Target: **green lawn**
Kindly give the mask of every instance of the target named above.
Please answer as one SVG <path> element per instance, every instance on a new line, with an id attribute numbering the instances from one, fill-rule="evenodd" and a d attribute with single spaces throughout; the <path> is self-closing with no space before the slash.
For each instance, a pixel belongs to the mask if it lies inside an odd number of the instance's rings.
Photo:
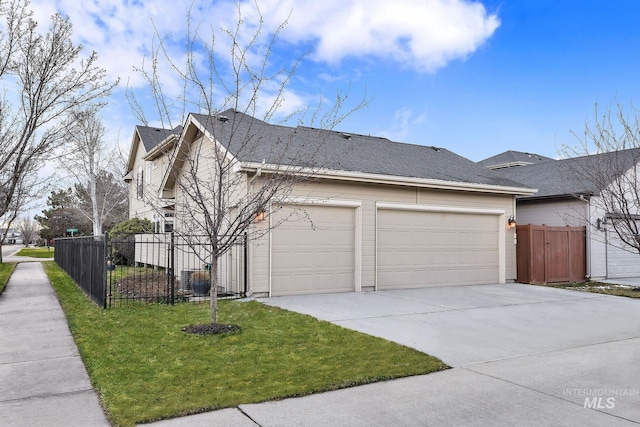
<path id="1" fill-rule="evenodd" d="M 207 322 L 210 316 L 208 304 L 197 305 L 184 303 L 173 306 L 153 305 L 103 310 L 95 306 L 54 263 L 46 262 L 44 266 L 56 290 L 92 381 L 113 424 L 130 426 L 140 422 L 262 401 L 302 395 L 400 377 L 427 373 L 447 368 L 439 359 L 399 345 L 352 331 L 303 315 L 267 306 L 255 301 L 220 301 L 220 322 L 239 324 L 242 332 L 221 336 L 202 336 L 185 334 L 181 329 L 190 324 Z"/>
<path id="2" fill-rule="evenodd" d="M 581 291 L 604 294 L 608 295 L 621 296 L 633 298 L 640 298 L 640 290 L 636 288 L 599 282 L 577 282 L 575 283 L 562 283 L 546 284 L 545 286 Z"/>
<path id="3" fill-rule="evenodd" d="M 36 247 L 34 248 L 24 248 L 14 255 L 21 256 L 39 258 L 54 258 L 54 247 L 49 248 L 45 247 Z"/>
<path id="4" fill-rule="evenodd" d="M 2 293 L 4 289 L 6 284 L 10 277 L 14 269 L 15 269 L 16 263 L 1 263 L 0 266 L 0 294 Z"/>

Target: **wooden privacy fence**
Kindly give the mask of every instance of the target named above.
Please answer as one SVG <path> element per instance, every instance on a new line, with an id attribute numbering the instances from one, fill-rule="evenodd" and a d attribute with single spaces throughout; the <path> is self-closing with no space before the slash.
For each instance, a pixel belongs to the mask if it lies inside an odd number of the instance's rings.
<path id="1" fill-rule="evenodd" d="M 517 235 L 517 281 L 523 283 L 543 283 L 574 282 L 586 280 L 586 232 L 585 227 L 561 227 L 560 226 L 530 225 L 518 225 L 516 229 Z"/>

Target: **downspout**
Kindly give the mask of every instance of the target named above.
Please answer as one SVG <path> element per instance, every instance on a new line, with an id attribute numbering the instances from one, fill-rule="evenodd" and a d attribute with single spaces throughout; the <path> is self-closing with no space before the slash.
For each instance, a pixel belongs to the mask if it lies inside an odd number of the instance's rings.
<path id="1" fill-rule="evenodd" d="M 245 233 L 245 237 L 244 242 L 245 246 L 244 253 L 245 258 L 244 260 L 245 268 L 245 272 L 244 297 L 247 297 L 249 292 L 249 288 L 251 285 L 251 281 L 248 276 L 252 277 L 253 273 L 253 264 L 249 264 L 248 270 L 247 265 L 249 262 L 249 247 L 247 233 Z M 259 167 L 256 172 L 254 176 L 247 180 L 247 201 L 250 197 L 251 185 L 256 179 L 261 176 L 262 171 L 262 167 Z"/>
<path id="2" fill-rule="evenodd" d="M 261 176 L 262 171 L 262 167 L 258 167 L 256 172 L 254 176 L 253 177 L 249 179 L 248 184 L 247 192 L 249 193 L 251 184 L 252 184 L 254 180 Z"/>

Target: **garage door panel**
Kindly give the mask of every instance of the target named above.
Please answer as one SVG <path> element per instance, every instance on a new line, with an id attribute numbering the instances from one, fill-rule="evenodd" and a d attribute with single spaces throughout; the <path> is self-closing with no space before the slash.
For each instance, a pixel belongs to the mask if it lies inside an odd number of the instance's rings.
<path id="1" fill-rule="evenodd" d="M 607 278 L 615 278 L 636 277 L 640 276 L 640 254 L 636 251 L 623 243 L 613 230 L 608 230 L 607 234 L 610 244 L 607 245 Z M 622 249 L 626 247 L 628 249 Z"/>
<path id="2" fill-rule="evenodd" d="M 350 291 L 355 289 L 355 208 L 327 206 L 310 206 L 302 208 L 291 206 L 285 206 L 276 213 L 275 221 L 287 220 L 272 231 L 271 295 L 282 295 Z"/>
<path id="3" fill-rule="evenodd" d="M 377 245 L 378 289 L 418 287 L 433 285 L 486 283 L 496 283 L 499 279 L 499 219 L 497 215 L 489 215 L 380 209 L 378 213 L 378 240 Z"/>

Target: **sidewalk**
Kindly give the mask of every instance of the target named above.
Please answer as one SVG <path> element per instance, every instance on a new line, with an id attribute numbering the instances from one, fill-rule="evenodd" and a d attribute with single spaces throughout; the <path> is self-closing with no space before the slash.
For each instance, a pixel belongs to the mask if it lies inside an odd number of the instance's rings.
<path id="1" fill-rule="evenodd" d="M 0 426 L 108 426 L 109 424 L 91 384 L 71 334 L 64 314 L 40 262 L 23 262 L 18 265 L 0 297 Z"/>

